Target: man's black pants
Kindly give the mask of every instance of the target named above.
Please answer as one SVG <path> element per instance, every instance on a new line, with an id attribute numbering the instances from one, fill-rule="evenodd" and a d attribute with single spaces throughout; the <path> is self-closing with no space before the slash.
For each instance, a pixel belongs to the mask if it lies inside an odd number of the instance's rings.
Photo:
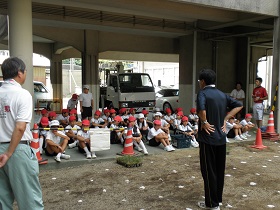
<path id="1" fill-rule="evenodd" d="M 224 183 L 225 168 L 226 156 L 226 144 L 217 146 L 213 145 L 206 144 L 202 142 L 199 142 L 200 152 L 200 164 L 202 176 L 204 180 L 205 201 L 206 207 L 215 207 L 219 206 L 219 202 L 222 202 L 222 198 Z"/>

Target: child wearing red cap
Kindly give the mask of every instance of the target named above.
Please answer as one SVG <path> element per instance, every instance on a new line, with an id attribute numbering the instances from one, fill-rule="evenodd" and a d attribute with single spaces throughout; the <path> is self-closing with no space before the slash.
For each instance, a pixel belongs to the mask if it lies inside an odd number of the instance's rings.
<path id="1" fill-rule="evenodd" d="M 69 110 L 67 109 L 62 109 L 62 113 L 57 116 L 56 119 L 57 120 L 60 122 L 60 126 L 61 124 L 64 128 L 65 127 L 67 126 L 69 122 L 68 123 L 69 115 Z"/>
<path id="2" fill-rule="evenodd" d="M 48 115 L 49 121 L 56 120 L 57 115 L 56 112 L 52 111 L 51 112 L 50 111 Z"/>
<path id="3" fill-rule="evenodd" d="M 171 144 L 170 143 L 169 139 L 168 134 L 164 132 L 161 128 L 161 121 L 159 120 L 154 120 L 153 125 L 154 123 L 154 127 L 150 129 L 147 137 L 150 146 L 158 146 L 162 143 L 164 147 L 164 150 L 170 152 L 175 150 Z"/>
<path id="4" fill-rule="evenodd" d="M 96 152 L 90 152 L 90 132 L 89 134 L 90 121 L 86 119 L 85 118 L 82 122 L 82 130 L 79 130 L 77 134 L 77 138 L 79 142 L 78 144 L 78 148 L 79 152 L 84 153 L 86 153 L 86 158 L 88 159 L 95 158 L 97 157 L 95 153 Z"/>
<path id="5" fill-rule="evenodd" d="M 39 131 L 39 150 L 41 155 L 44 149 L 45 149 L 45 144 L 46 146 L 45 142 L 47 134 L 48 131 L 44 129 L 49 127 L 49 121 L 47 117 L 42 117 L 39 124 L 38 123 Z"/>
<path id="6" fill-rule="evenodd" d="M 134 116 L 130 116 L 128 119 L 128 122 L 132 128 L 132 134 L 133 144 L 135 147 L 139 152 L 143 152 L 146 155 L 148 155 L 148 152 L 142 140 L 142 135 L 138 127 L 135 125 L 136 119 Z M 126 139 L 127 130 L 125 130 L 124 135 Z"/>
<path id="7" fill-rule="evenodd" d="M 68 148 L 70 149 L 76 147 L 78 144 L 77 136 L 78 130 L 82 129 L 76 124 L 76 117 L 74 116 L 70 116 L 69 119 L 69 125 L 65 127 L 65 132 L 66 134 L 70 139 L 68 143 Z"/>
<path id="8" fill-rule="evenodd" d="M 41 111 L 41 115 L 37 122 L 38 126 L 40 124 L 42 116 L 43 117 L 48 117 L 48 110 L 46 109 L 42 109 Z"/>
<path id="9" fill-rule="evenodd" d="M 190 122 L 188 122 L 188 118 L 187 116 L 183 116 L 181 121 L 183 122 L 179 125 L 178 130 L 179 130 L 181 134 L 182 133 L 188 136 L 191 136 L 192 140 L 191 141 L 191 145 L 194 147 L 199 147 L 199 145 L 194 135 L 195 133 L 192 129 L 188 123 Z"/>
<path id="10" fill-rule="evenodd" d="M 148 124 L 149 128 L 152 128 L 153 126 L 153 122 L 148 119 L 148 117 L 149 111 L 144 109 L 143 111 L 142 109 L 142 113 L 144 116 L 144 118 Z"/>
<path id="11" fill-rule="evenodd" d="M 107 124 L 100 116 L 101 116 L 101 112 L 98 110 L 96 110 L 94 114 L 94 116 L 91 120 L 90 123 L 91 121 L 91 127 L 96 128 L 105 128 Z"/>
<path id="12" fill-rule="evenodd" d="M 110 110 L 108 109 L 104 109 L 103 112 L 104 113 L 101 118 L 104 120 L 107 125 L 106 127 L 110 127 L 110 121 L 109 123 L 110 114 Z"/>
<path id="13" fill-rule="evenodd" d="M 189 124 L 191 124 L 193 130 L 197 132 L 198 128 L 199 117 L 198 116 L 196 110 L 196 108 L 191 108 L 190 111 L 189 118 L 188 116 L 189 120 Z"/>
<path id="14" fill-rule="evenodd" d="M 174 130 L 172 129 L 174 129 L 173 125 L 174 127 L 174 117 L 172 116 L 172 112 L 170 108 L 166 108 L 165 113 L 167 114 L 163 116 L 165 117 L 163 117 L 165 121 L 169 123 L 170 125 L 170 129 Z"/>
<path id="15" fill-rule="evenodd" d="M 183 116 L 184 116 L 182 111 L 178 111 L 180 112 L 177 112 L 176 117 L 174 120 L 174 128 L 177 129 L 178 129 L 180 124 L 181 124 L 181 120 Z"/>
<path id="16" fill-rule="evenodd" d="M 120 126 L 121 121 L 122 123 L 122 119 L 118 114 L 113 120 L 110 127 L 112 130 L 112 131 L 110 135 L 110 140 L 111 144 L 116 144 L 121 142 L 123 145 L 124 141 L 123 136 L 124 128 L 123 130 Z"/>
<path id="17" fill-rule="evenodd" d="M 122 121 L 121 124 L 126 127 L 127 125 L 127 121 L 129 117 L 128 113 L 129 111 L 125 108 L 121 108 L 119 111 L 120 116 L 122 117 Z"/>
<path id="18" fill-rule="evenodd" d="M 244 135 L 248 137 L 252 136 L 248 133 L 252 128 L 256 127 L 254 126 L 256 125 L 251 122 L 252 116 L 252 115 L 248 113 L 245 115 L 245 119 L 243 119 L 240 123 L 242 126 L 243 137 Z"/>

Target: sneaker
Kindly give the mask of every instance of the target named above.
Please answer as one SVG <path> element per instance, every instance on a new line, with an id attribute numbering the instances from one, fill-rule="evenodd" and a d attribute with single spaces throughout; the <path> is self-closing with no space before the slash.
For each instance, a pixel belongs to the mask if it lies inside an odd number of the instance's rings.
<path id="1" fill-rule="evenodd" d="M 219 206 L 215 207 L 208 207 L 206 206 L 204 201 L 199 201 L 198 204 L 199 207 L 203 209 L 216 210 L 220 210 L 220 207 Z"/>
<path id="2" fill-rule="evenodd" d="M 144 151 L 143 150 L 143 149 L 139 147 L 136 149 L 140 152 Z"/>
<path id="3" fill-rule="evenodd" d="M 245 134 L 247 137 L 251 137 L 251 135 L 247 133 Z"/>
<path id="4" fill-rule="evenodd" d="M 235 136 L 234 140 L 242 140 L 242 137 L 241 139 L 238 135 L 236 136 Z"/>
<path id="5" fill-rule="evenodd" d="M 166 146 L 164 149 L 165 151 L 170 152 L 172 151 L 169 146 Z"/>
<path id="6" fill-rule="evenodd" d="M 86 159 L 91 159 L 92 157 L 90 153 L 86 155 Z"/>
<path id="7" fill-rule="evenodd" d="M 241 138 L 245 140 L 247 140 L 247 137 L 245 135 L 241 134 L 240 137 Z"/>
<path id="8" fill-rule="evenodd" d="M 60 157 L 55 156 L 55 158 L 54 158 L 56 162 L 60 163 L 61 161 Z"/>
<path id="9" fill-rule="evenodd" d="M 230 143 L 230 142 L 226 136 L 226 142 L 229 143 Z"/>
<path id="10" fill-rule="evenodd" d="M 73 142 L 75 143 L 68 144 L 68 148 L 71 149 L 77 146 L 77 142 Z"/>
<path id="11" fill-rule="evenodd" d="M 70 159 L 70 155 L 62 154 L 61 157 L 62 158 L 66 160 L 69 160 Z"/>
<path id="12" fill-rule="evenodd" d="M 171 151 L 175 151 L 175 148 L 171 145 L 169 145 L 169 147 Z"/>
<path id="13" fill-rule="evenodd" d="M 198 147 L 198 144 L 196 142 L 192 141 L 191 142 L 191 146 L 196 147 Z"/>
<path id="14" fill-rule="evenodd" d="M 91 156 L 93 159 L 97 158 L 97 157 L 93 152 Z"/>
<path id="15" fill-rule="evenodd" d="M 147 150 L 143 150 L 144 155 L 148 155 L 148 151 Z"/>

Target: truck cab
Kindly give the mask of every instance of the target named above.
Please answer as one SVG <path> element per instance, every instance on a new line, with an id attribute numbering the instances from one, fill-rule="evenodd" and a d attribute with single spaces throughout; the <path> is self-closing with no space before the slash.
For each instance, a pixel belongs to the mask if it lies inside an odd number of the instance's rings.
<path id="1" fill-rule="evenodd" d="M 143 73 L 115 73 L 108 75 L 107 81 L 106 96 L 106 105 L 110 104 L 113 107 L 118 109 L 123 108 L 135 108 L 136 112 L 140 112 L 144 109 L 151 111 L 154 109 L 155 103 L 155 90 L 151 79 L 149 74 Z"/>

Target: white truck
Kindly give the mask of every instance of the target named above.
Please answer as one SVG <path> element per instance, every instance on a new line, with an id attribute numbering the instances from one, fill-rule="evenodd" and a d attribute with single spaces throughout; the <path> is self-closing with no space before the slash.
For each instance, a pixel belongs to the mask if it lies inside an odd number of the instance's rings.
<path id="1" fill-rule="evenodd" d="M 135 108 L 136 112 L 140 112 L 144 109 L 149 111 L 153 111 L 155 106 L 155 89 L 152 81 L 149 74 L 143 73 L 114 73 L 108 75 L 107 82 L 106 91 L 104 91 L 105 97 L 105 106 L 110 107 L 114 107 L 115 109 L 126 108 Z"/>

